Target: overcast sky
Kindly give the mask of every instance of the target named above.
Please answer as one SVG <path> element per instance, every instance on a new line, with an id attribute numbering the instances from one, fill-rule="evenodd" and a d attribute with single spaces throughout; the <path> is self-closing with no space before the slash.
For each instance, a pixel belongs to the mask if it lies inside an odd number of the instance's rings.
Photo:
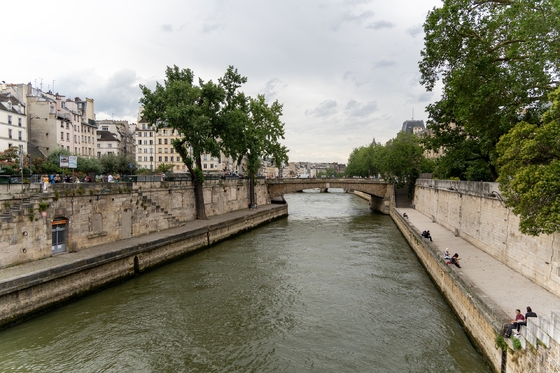
<path id="1" fill-rule="evenodd" d="M 156 81 L 163 82 L 166 65 L 192 69 L 197 76 L 205 80 L 217 80 L 231 64 L 249 80 L 242 90 L 249 95 L 265 94 L 268 101 L 277 100 L 284 105 L 285 144 L 289 149 L 290 161 L 331 162 L 346 163 L 353 148 L 369 144 L 373 140 L 383 143 L 396 136 L 404 121 L 412 118 L 426 121 L 425 106 L 439 98 L 438 93 L 427 92 L 419 83 L 418 63 L 423 45 L 423 23 L 428 11 L 442 4 L 441 0 L 173 0 L 144 1 L 120 0 L 70 1 L 63 0 L 49 1 L 21 0 L 2 3 L 3 52 L 0 61 L 0 80 L 9 83 L 32 83 L 45 91 L 52 90 L 68 97 L 94 98 L 96 119 L 123 119 L 136 123 L 141 83 L 153 89 Z"/>

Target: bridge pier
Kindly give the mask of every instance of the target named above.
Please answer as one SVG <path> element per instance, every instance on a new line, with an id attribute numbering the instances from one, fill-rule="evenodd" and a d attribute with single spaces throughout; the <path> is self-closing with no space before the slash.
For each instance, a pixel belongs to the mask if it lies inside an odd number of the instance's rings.
<path id="1" fill-rule="evenodd" d="M 320 193 L 328 193 L 328 188 L 320 188 Z"/>

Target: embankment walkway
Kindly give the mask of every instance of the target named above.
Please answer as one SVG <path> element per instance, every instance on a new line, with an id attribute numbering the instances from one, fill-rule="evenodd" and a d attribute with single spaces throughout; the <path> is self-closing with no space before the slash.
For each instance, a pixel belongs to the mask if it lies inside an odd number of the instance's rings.
<path id="1" fill-rule="evenodd" d="M 397 210 L 400 214 L 407 213 L 409 224 L 420 233 L 425 230 L 429 230 L 433 239 L 432 245 L 438 249 L 442 259 L 444 251 L 447 247 L 451 255 L 459 253 L 461 269 L 453 265 L 448 266 L 461 277 L 478 288 L 497 306 L 513 319 L 516 309 L 520 309 L 524 315 L 528 305 L 539 315 L 550 317 L 552 311 L 560 311 L 560 298 L 549 292 L 522 275 L 497 260 L 453 233 L 416 210 L 411 208 L 398 208 Z"/>

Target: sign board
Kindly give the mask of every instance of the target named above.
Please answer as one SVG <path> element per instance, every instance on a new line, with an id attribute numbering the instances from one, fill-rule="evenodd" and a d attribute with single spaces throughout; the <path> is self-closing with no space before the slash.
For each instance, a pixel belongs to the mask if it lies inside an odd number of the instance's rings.
<path id="1" fill-rule="evenodd" d="M 77 163 L 78 157 L 76 156 L 69 156 L 69 168 L 77 168 Z"/>
<path id="2" fill-rule="evenodd" d="M 69 156 L 60 156 L 60 162 L 59 167 L 69 167 Z"/>

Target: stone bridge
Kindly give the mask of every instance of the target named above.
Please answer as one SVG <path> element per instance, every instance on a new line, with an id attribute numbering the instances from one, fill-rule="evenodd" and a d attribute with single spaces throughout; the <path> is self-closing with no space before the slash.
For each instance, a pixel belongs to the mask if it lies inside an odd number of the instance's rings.
<path id="1" fill-rule="evenodd" d="M 283 194 L 298 192 L 307 189 L 314 189 L 318 188 L 322 191 L 328 191 L 329 188 L 341 188 L 347 191 L 359 191 L 370 195 L 370 209 L 389 215 L 389 208 L 390 200 L 393 189 L 392 185 L 384 181 L 375 179 L 306 179 L 294 178 L 292 179 L 270 179 L 266 180 L 269 197 L 273 201 L 283 200 Z"/>

